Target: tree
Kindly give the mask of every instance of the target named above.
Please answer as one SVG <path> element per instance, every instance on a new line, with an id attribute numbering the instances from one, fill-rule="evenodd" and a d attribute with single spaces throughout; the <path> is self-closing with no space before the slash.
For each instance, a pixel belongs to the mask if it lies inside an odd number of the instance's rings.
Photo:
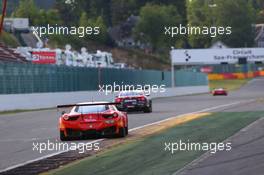
<path id="1" fill-rule="evenodd" d="M 251 3 L 253 7 L 257 10 L 262 10 L 264 7 L 264 0 L 249 0 L 249 3 Z"/>
<path id="2" fill-rule="evenodd" d="M 120 22 L 124 22 L 129 16 L 133 14 L 133 15 L 137 15 L 138 13 L 135 2 L 134 0 L 114 0 L 113 2 L 112 0 L 111 8 L 112 24 L 115 25 L 120 24 Z"/>
<path id="3" fill-rule="evenodd" d="M 230 35 L 219 35 L 217 39 L 218 39 L 222 41 L 228 45 L 232 47 L 236 47 L 253 46 L 254 42 L 254 34 L 252 24 L 255 24 L 255 17 L 254 10 L 251 3 L 250 3 L 246 0 L 236 0 L 230 1 L 222 0 L 218 0 L 216 1 L 217 5 L 216 11 L 217 19 L 217 26 L 231 26 L 232 28 L 232 34 Z"/>
<path id="4" fill-rule="evenodd" d="M 100 16 L 96 18 L 91 18 L 89 19 L 86 12 L 82 12 L 79 23 L 79 26 L 84 27 L 88 27 L 97 28 L 95 27 L 99 28 L 99 34 L 95 35 L 93 35 L 87 36 L 87 39 L 93 40 L 100 43 L 106 43 L 108 39 L 107 27 L 104 21 L 102 16 Z"/>
<path id="5" fill-rule="evenodd" d="M 104 43 L 105 44 L 109 38 L 107 31 L 107 27 L 106 24 L 105 24 L 102 16 L 100 16 L 95 19 L 89 19 L 88 22 L 89 26 L 94 27 L 92 28 L 98 27 L 100 32 L 98 35 L 91 35 L 89 38 L 95 41 L 100 43 Z"/>
<path id="6" fill-rule="evenodd" d="M 36 24 L 38 19 L 37 20 L 39 14 L 39 10 L 34 2 L 34 0 L 21 0 L 18 7 L 14 12 L 12 16 L 16 17 L 20 17 L 29 18 L 29 22 L 33 25 L 35 25 Z"/>
<path id="7" fill-rule="evenodd" d="M 186 22 L 186 1 L 190 1 L 188 0 L 150 0 L 152 1 L 146 0 L 148 2 L 154 3 L 158 5 L 172 5 L 176 8 L 179 13 L 179 14 L 182 18 L 182 24 L 186 24 L 187 20 Z M 141 0 L 137 0 L 139 1 Z"/>
<path id="8" fill-rule="evenodd" d="M 12 16 L 17 17 L 29 18 L 29 21 L 31 25 L 44 25 L 51 24 L 49 25 L 61 24 L 62 22 L 60 19 L 58 10 L 54 9 L 45 10 L 43 9 L 39 9 L 36 5 L 33 0 L 21 0 L 17 9 L 14 11 Z"/>
<path id="9" fill-rule="evenodd" d="M 114 1 L 108 0 L 90 0 L 90 7 L 88 11 L 90 16 L 94 16 L 96 17 L 101 16 L 103 20 L 106 25 L 110 26 L 112 25 L 112 21 L 111 4 L 115 2 Z"/>
<path id="10" fill-rule="evenodd" d="M 80 26 L 84 26 L 84 27 L 88 26 L 88 20 L 87 13 L 86 12 L 82 12 L 79 23 Z"/>
<path id="11" fill-rule="evenodd" d="M 218 35 L 217 37 L 213 38 L 208 35 L 189 35 L 189 42 L 192 47 L 198 48 L 209 47 L 212 43 L 212 41 L 219 40 L 223 41 L 226 44 L 231 47 L 237 47 L 252 46 L 254 42 L 254 34 L 251 25 L 255 23 L 255 11 L 252 5 L 252 2 L 248 0 L 235 0 L 231 1 L 223 0 L 216 0 L 212 1 L 204 0 L 194 0 L 188 1 L 187 8 L 187 17 L 188 21 L 191 26 L 206 27 L 210 27 L 214 26 L 219 27 L 232 27 L 232 35 Z M 216 6 L 212 7 L 212 3 Z"/>
<path id="12" fill-rule="evenodd" d="M 262 10 L 258 12 L 257 15 L 256 23 L 262 23 L 263 25 L 264 21 L 264 10 Z"/>
<path id="13" fill-rule="evenodd" d="M 37 14 L 38 17 L 35 19 L 34 20 L 34 25 L 47 25 L 47 15 L 45 10 L 44 9 L 40 9 L 38 12 L 38 16 Z"/>
<path id="14" fill-rule="evenodd" d="M 130 15 L 139 15 L 140 11 L 140 9 L 146 5 L 147 4 L 166 5 L 173 5 L 177 10 L 182 18 L 184 23 L 186 22 L 186 7 L 185 0 L 113 0 L 111 3 L 111 9 L 112 23 L 114 24 L 118 24 L 123 21 L 127 19 Z"/>
<path id="15" fill-rule="evenodd" d="M 62 20 L 60 18 L 58 10 L 54 9 L 48 9 L 50 10 L 46 11 L 46 24 L 54 25 L 58 24 L 58 25 L 62 24 Z"/>
<path id="16" fill-rule="evenodd" d="M 67 26 L 76 25 L 78 25 L 81 13 L 82 12 L 84 7 L 82 7 L 83 3 L 82 4 L 83 0 L 79 0 L 77 4 L 77 1 L 73 1 L 75 2 L 71 4 L 67 4 L 66 5 L 65 0 L 56 0 L 55 6 L 55 10 L 56 8 L 58 10 L 59 18 L 63 20 L 63 24 Z"/>
<path id="17" fill-rule="evenodd" d="M 250 0 L 251 3 L 255 10 L 256 16 L 256 22 L 257 24 L 262 23 L 264 23 L 264 0 Z"/>
<path id="18" fill-rule="evenodd" d="M 178 37 L 172 38 L 164 34 L 165 28 L 165 27 L 172 26 L 178 26 L 182 21 L 182 19 L 177 10 L 175 6 L 169 5 L 170 6 L 162 5 L 163 6 L 152 4 L 146 4 L 140 11 L 140 19 L 136 27 L 135 28 L 135 34 L 139 39 L 143 39 L 151 43 L 154 49 L 155 50 L 163 48 L 170 48 L 171 46 L 175 46 L 176 42 L 176 41 L 180 39 Z"/>
<path id="19" fill-rule="evenodd" d="M 207 0 L 191 0 L 193 1 L 188 1 L 187 6 L 187 17 L 188 23 L 190 27 L 199 27 L 201 28 L 205 26 L 206 27 L 210 27 L 215 25 L 215 13 L 214 9 L 210 8 Z M 209 47 L 210 46 L 212 42 L 212 38 L 208 35 L 189 35 L 188 37 L 189 43 L 192 47 L 197 48 Z"/>

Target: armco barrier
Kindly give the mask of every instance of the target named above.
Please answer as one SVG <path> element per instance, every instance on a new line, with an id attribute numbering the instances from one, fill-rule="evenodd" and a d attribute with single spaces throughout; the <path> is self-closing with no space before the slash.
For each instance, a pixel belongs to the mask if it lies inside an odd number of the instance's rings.
<path id="1" fill-rule="evenodd" d="M 0 95 L 0 111 L 14 110 L 23 109 L 32 109 L 51 108 L 55 108 L 59 104 L 69 104 L 81 102 L 96 101 L 113 101 L 115 94 L 111 94 L 105 95 L 104 93 L 96 91 L 81 91 L 79 92 L 69 92 L 47 93 L 21 94 Z M 209 92 L 208 85 L 204 86 L 198 86 L 184 87 L 170 88 L 166 88 L 166 92 L 162 93 L 152 93 L 151 96 L 152 98 L 165 97 L 177 96 L 194 94 L 205 93 Z"/>
<path id="2" fill-rule="evenodd" d="M 73 67 L 50 65 L 22 64 L 0 64 L 0 94 L 19 94 L 38 93 L 61 92 L 86 91 L 91 91 L 98 90 L 99 85 L 113 85 L 114 82 L 120 85 L 124 84 L 125 85 L 164 85 L 169 88 L 171 84 L 171 75 L 169 71 L 147 70 L 116 69 L 104 68 L 87 68 Z M 191 72 L 187 71 L 176 71 L 175 74 L 176 80 L 175 84 L 178 86 L 194 86 L 207 85 L 207 75 L 201 73 Z"/>

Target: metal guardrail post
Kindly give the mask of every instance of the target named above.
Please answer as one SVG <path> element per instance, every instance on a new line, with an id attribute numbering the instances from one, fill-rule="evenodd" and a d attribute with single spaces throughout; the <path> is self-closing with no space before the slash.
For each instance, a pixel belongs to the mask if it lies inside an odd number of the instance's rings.
<path id="1" fill-rule="evenodd" d="M 172 52 L 174 48 L 172 48 L 170 52 L 171 66 L 171 87 L 174 88 L 175 86 L 175 74 L 174 65 L 173 61 Z"/>

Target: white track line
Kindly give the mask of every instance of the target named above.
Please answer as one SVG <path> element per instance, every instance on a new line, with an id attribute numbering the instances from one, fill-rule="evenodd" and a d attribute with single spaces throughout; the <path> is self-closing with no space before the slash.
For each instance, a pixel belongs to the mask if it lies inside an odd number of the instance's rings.
<path id="1" fill-rule="evenodd" d="M 247 100 L 235 102 L 227 104 L 215 106 L 213 107 L 207 108 L 194 112 L 183 114 L 176 116 L 172 117 L 162 120 L 152 123 L 137 127 L 130 129 L 129 128 L 129 132 L 133 131 L 149 126 L 161 123 L 165 121 L 167 121 L 176 118 L 182 117 L 186 115 L 190 115 L 204 112 L 208 112 L 213 110 L 230 106 L 239 105 L 237 104 L 247 103 L 255 101 L 254 99 L 250 99 L 252 100 Z M 23 163 L 22 163 L 0 170 L 0 173 L 8 171 L 16 168 L 21 167 L 34 162 L 48 158 L 64 153 L 69 151 L 67 150 L 64 151 L 60 151 L 55 153 L 40 157 L 36 159 L 30 160 Z M 106 139 L 98 139 L 91 142 L 87 142 L 91 144 L 100 142 Z"/>

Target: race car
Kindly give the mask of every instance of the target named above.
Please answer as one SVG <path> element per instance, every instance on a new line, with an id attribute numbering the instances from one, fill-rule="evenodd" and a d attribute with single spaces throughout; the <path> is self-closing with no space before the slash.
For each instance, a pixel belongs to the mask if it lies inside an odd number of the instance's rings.
<path id="1" fill-rule="evenodd" d="M 85 102 L 87 103 L 82 103 L 66 105 L 60 105 L 56 107 L 61 108 L 71 108 L 70 113 L 63 112 L 59 120 L 59 129 L 60 137 L 61 141 L 65 141 L 74 138 L 84 138 L 92 136 L 112 136 L 125 137 L 128 133 L 128 120 L 127 113 L 119 111 L 116 107 L 117 103 L 101 102 Z"/>
<path id="2" fill-rule="evenodd" d="M 115 102 L 118 103 L 120 104 L 116 106 L 118 107 L 117 108 L 122 111 L 142 111 L 146 113 L 151 113 L 152 111 L 152 101 L 149 97 L 149 95 L 147 95 L 142 91 L 121 91 L 117 97 L 116 95 Z"/>
<path id="3" fill-rule="evenodd" d="M 227 96 L 228 94 L 227 90 L 223 88 L 217 88 L 219 89 L 215 89 L 212 91 L 212 95 L 215 96 L 222 95 Z"/>

